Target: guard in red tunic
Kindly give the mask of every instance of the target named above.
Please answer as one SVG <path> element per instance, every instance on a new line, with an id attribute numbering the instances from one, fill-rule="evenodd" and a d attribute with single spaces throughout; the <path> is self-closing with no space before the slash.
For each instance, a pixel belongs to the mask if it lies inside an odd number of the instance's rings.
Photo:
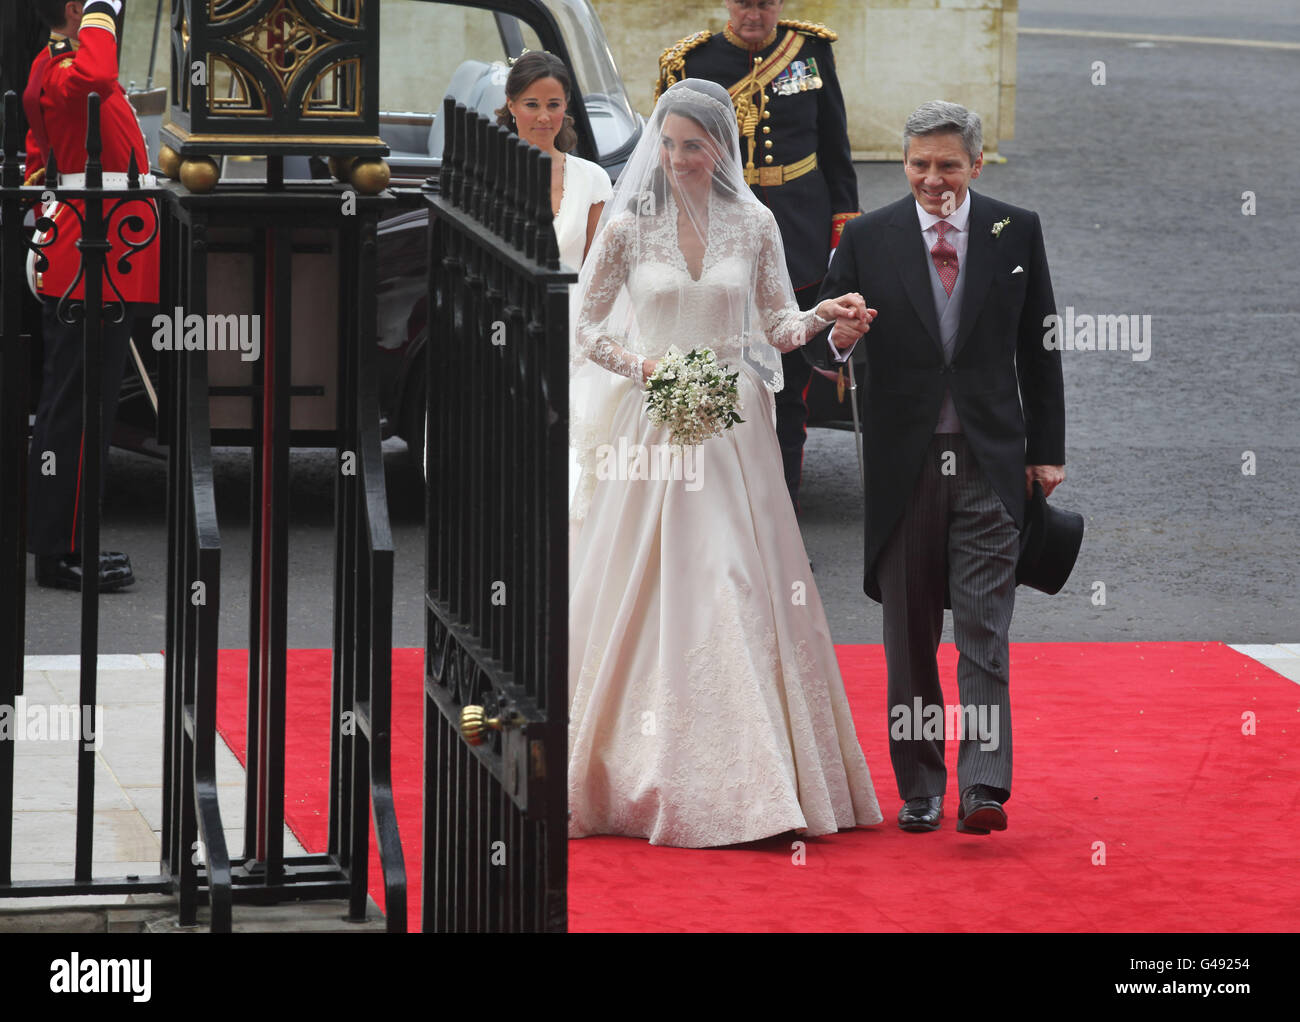
<path id="1" fill-rule="evenodd" d="M 47 203 L 43 212 L 57 224 L 52 242 L 42 251 L 50 264 L 33 278 L 43 304 L 44 376 L 30 450 L 28 549 L 36 555 L 36 578 L 39 585 L 81 589 L 80 517 L 81 502 L 101 496 L 85 494 L 81 485 L 85 457 L 82 420 L 83 358 L 82 326 L 63 323 L 56 312 L 61 298 L 83 299 L 85 279 L 80 279 L 80 221 L 68 202 Z M 118 80 L 118 25 L 124 0 L 92 0 L 86 3 L 32 0 L 52 32 L 49 43 L 34 60 L 23 100 L 29 124 L 27 183 L 55 185 L 45 174 L 51 153 L 63 187 L 79 187 L 86 162 L 87 100 L 92 91 L 101 97 L 100 115 L 104 188 L 124 188 L 132 158 L 140 175 L 148 173 L 149 159 L 140 124 Z M 108 227 L 112 248 L 106 259 L 103 288 L 104 303 L 127 302 L 122 323 L 105 318 L 102 331 L 102 440 L 105 466 L 134 317 L 158 299 L 159 263 L 155 211 L 144 200 L 121 207 Z M 101 590 L 118 589 L 135 581 L 128 556 L 104 551 L 99 556 L 98 583 Z M 143 231 L 129 231 L 126 219 L 134 214 L 142 219 Z M 143 243 L 152 233 L 155 240 L 134 254 L 126 242 Z M 129 273 L 118 266 L 122 256 L 129 256 Z"/>

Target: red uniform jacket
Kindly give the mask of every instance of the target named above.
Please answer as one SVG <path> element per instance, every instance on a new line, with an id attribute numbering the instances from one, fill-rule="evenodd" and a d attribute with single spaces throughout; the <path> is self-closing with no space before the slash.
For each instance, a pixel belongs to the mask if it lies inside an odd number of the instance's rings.
<path id="1" fill-rule="evenodd" d="M 44 178 L 45 153 L 48 146 L 44 128 L 43 117 L 40 107 L 40 95 L 46 71 L 50 62 L 52 49 L 66 43 L 63 37 L 56 34 L 52 36 L 49 43 L 37 56 L 33 62 L 22 100 L 29 127 L 26 140 L 25 185 L 36 185 L 42 183 Z"/>
<path id="2" fill-rule="evenodd" d="M 34 61 L 24 100 L 29 120 L 27 177 L 30 181 L 37 170 L 44 168 L 48 152 L 53 152 L 59 174 L 83 173 L 86 161 L 87 98 L 91 92 L 99 93 L 103 171 L 127 173 L 131 154 L 135 154 L 137 170 L 143 175 L 149 171 L 149 159 L 139 122 L 118 80 L 116 33 L 106 24 L 86 19 L 75 41 L 55 35 Z M 159 247 L 156 235 L 148 247 L 132 255 L 130 273 L 120 272 L 117 259 L 130 251 L 119 234 L 119 225 L 125 238 L 137 244 L 156 231 L 156 214 L 139 200 L 121 206 L 108 226 L 112 249 L 107 258 L 102 296 L 106 302 L 116 300 L 119 293 L 125 301 L 152 303 L 157 301 L 159 280 Z M 81 231 L 79 219 L 61 202 L 51 216 L 59 229 L 53 242 L 42 250 L 51 265 L 37 276 L 37 286 L 43 295 L 60 298 L 79 273 L 81 253 L 77 246 Z M 126 231 L 125 220 L 134 214 L 143 220 L 142 231 Z M 84 279 L 70 294 L 75 298 L 84 298 Z M 115 204 L 112 199 L 104 204 L 106 216 Z"/>

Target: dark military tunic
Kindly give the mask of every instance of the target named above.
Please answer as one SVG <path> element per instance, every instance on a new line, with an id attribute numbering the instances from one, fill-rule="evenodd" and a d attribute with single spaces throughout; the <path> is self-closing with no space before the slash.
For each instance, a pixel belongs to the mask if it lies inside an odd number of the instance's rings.
<path id="1" fill-rule="evenodd" d="M 753 49 L 727 28 L 720 35 L 702 31 L 671 46 L 661 55 L 656 97 L 672 83 L 690 77 L 710 80 L 730 89 L 741 129 L 741 154 L 754 193 L 774 214 L 783 239 L 791 281 L 796 290 L 813 287 L 824 278 L 830 253 L 844 222 L 858 212 L 857 184 L 847 132 L 844 102 L 836 74 L 831 44 L 836 34 L 814 23 L 782 20 L 769 38 Z"/>
<path id="2" fill-rule="evenodd" d="M 736 110 L 746 176 L 756 196 L 774 213 L 783 241 L 788 270 L 800 308 L 811 308 L 844 224 L 858 213 L 857 183 L 848 139 L 844 104 L 830 44 L 838 37 L 823 26 L 808 22 L 781 20 L 769 37 L 752 48 L 727 26 L 722 33 L 698 32 L 663 51 L 655 97 L 675 82 L 687 78 L 706 79 L 728 88 Z M 785 386 L 776 396 L 777 432 L 788 489 L 797 512 L 811 368 L 797 350 L 782 357 Z"/>

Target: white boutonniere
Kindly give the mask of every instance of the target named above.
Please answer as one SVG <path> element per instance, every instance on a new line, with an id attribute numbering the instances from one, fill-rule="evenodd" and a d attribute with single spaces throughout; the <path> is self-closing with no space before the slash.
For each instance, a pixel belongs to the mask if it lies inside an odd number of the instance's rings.
<path id="1" fill-rule="evenodd" d="M 1010 218 L 1008 217 L 994 224 L 991 231 L 993 237 L 998 238 L 1001 232 L 1010 222 Z"/>

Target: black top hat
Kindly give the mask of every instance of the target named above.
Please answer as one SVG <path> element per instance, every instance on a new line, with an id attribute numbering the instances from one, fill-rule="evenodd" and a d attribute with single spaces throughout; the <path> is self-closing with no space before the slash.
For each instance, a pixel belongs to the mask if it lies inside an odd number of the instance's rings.
<path id="1" fill-rule="evenodd" d="M 1034 482 L 1033 494 L 1026 502 L 1025 522 L 1020 535 L 1020 551 L 1016 572 L 1017 583 L 1027 585 L 1050 595 L 1058 594 L 1072 572 L 1083 539 L 1084 519 L 1079 513 L 1050 506 L 1040 483 Z"/>

